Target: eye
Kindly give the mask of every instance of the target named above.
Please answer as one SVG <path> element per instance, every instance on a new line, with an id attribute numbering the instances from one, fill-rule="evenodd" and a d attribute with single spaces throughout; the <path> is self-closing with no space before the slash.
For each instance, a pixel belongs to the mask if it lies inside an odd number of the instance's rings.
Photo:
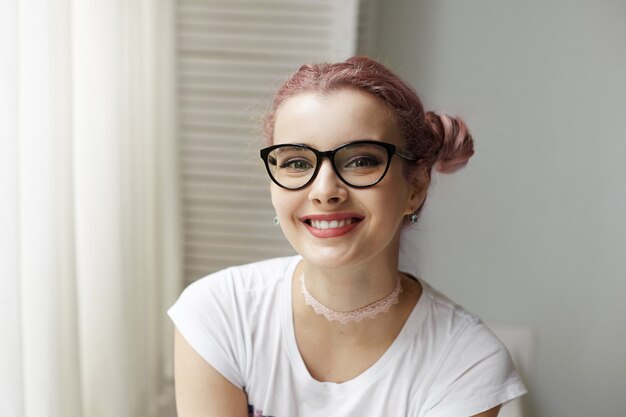
<path id="1" fill-rule="evenodd" d="M 313 167 L 313 165 L 308 161 L 304 159 L 290 159 L 281 164 L 280 168 L 285 169 L 289 169 L 299 171 L 301 171 L 314 168 Z"/>
<path id="2" fill-rule="evenodd" d="M 380 160 L 374 157 L 368 156 L 361 156 L 353 158 L 344 165 L 345 168 L 370 168 L 379 166 L 382 162 Z"/>

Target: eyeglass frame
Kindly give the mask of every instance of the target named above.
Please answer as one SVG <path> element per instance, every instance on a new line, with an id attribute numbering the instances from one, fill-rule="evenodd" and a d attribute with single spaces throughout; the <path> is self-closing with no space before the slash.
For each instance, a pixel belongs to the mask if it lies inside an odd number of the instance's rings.
<path id="1" fill-rule="evenodd" d="M 392 158 L 396 154 L 406 160 L 413 162 L 418 161 L 402 151 L 398 150 L 394 144 L 373 140 L 358 140 L 345 143 L 337 147 L 327 151 L 320 151 L 310 146 L 303 144 L 278 144 L 267 147 L 260 150 L 260 156 L 263 161 L 270 178 L 275 184 L 284 189 L 294 191 L 303 189 L 310 185 L 316 178 L 319 172 L 324 157 L 328 157 L 334 172 L 343 183 L 352 188 L 361 189 L 369 188 L 377 184 L 384 179 L 390 166 Z M 372 184 L 361 186 L 351 184 L 343 178 L 336 167 L 334 157 L 337 152 L 346 147 L 353 145 L 367 145 L 370 144 L 376 145 L 385 149 L 387 153 L 387 161 L 385 169 L 380 178 Z M 301 148 L 308 150 L 314 153 L 316 157 L 316 165 L 310 179 L 302 186 L 294 188 L 287 187 L 279 183 L 274 177 L 270 169 L 268 159 L 270 152 L 276 149 L 287 146 Z"/>

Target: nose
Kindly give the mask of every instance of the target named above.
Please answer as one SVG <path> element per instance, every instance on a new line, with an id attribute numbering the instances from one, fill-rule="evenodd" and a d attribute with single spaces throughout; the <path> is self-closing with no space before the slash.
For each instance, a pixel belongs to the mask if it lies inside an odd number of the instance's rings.
<path id="1" fill-rule="evenodd" d="M 308 198 L 316 204 L 327 205 L 325 204 L 338 205 L 344 202 L 347 198 L 348 192 L 346 186 L 336 174 L 332 166 L 331 162 L 328 158 L 324 158 L 321 163 L 318 174 L 310 186 Z"/>

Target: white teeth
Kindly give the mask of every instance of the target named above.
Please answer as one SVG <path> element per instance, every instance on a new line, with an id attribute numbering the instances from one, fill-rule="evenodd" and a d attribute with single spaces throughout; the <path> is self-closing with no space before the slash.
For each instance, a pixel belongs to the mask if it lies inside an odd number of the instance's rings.
<path id="1" fill-rule="evenodd" d="M 317 229 L 325 229 L 338 228 L 343 227 L 352 223 L 354 219 L 350 218 L 349 219 L 337 220 L 328 221 L 324 220 L 311 220 L 311 226 Z"/>

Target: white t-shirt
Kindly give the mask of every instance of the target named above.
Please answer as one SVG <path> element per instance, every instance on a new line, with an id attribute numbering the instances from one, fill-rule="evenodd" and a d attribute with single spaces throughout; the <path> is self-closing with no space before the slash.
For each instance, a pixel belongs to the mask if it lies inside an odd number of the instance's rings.
<path id="1" fill-rule="evenodd" d="M 226 269 L 194 282 L 184 291 L 168 313 L 182 335 L 207 362 L 247 394 L 250 416 L 295 417 L 352 417 L 356 416 L 415 417 L 469 417 L 524 394 L 526 390 L 512 363 L 506 348 L 481 321 L 434 291 L 420 279 L 424 291 L 396 339 L 382 356 L 367 370 L 353 379 L 343 383 L 319 382 L 310 375 L 297 347 L 292 318 L 291 284 L 293 272 L 301 257 L 294 257 L 274 259 Z"/>

